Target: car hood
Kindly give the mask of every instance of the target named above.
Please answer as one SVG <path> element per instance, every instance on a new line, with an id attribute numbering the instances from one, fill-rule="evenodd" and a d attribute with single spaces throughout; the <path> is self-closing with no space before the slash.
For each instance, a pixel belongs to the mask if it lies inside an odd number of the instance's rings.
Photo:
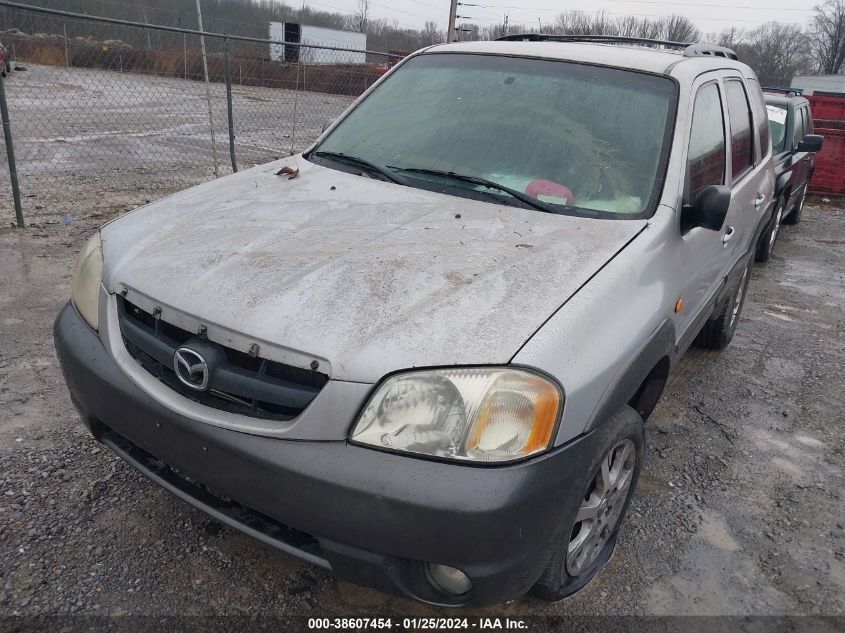
<path id="1" fill-rule="evenodd" d="M 119 218 L 102 228 L 105 286 L 113 293 L 129 288 L 175 310 L 252 339 L 291 350 L 294 365 L 311 356 L 325 360 L 320 369 L 341 380 L 373 383 L 389 372 L 409 367 L 506 363 L 556 309 L 648 224 L 646 220 L 618 221 L 570 217 L 468 199 L 396 185 L 311 164 L 298 156 L 258 167 L 175 194 Z M 274 174 L 283 165 L 299 165 L 296 179 Z"/>

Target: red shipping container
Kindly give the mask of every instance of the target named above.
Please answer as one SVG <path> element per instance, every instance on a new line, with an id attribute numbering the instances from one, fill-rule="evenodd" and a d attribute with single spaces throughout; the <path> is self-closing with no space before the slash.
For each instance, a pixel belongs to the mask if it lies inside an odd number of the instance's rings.
<path id="1" fill-rule="evenodd" d="M 845 196 L 845 97 L 826 95 L 805 95 L 810 103 L 814 124 L 814 132 L 825 137 L 822 150 L 816 154 L 815 169 L 809 187 L 809 193 L 830 196 Z"/>
<path id="2" fill-rule="evenodd" d="M 822 149 L 816 156 L 815 168 L 809 187 L 809 193 L 814 194 L 833 196 L 845 196 L 845 129 L 823 128 L 816 128 L 815 133 L 825 136 Z"/>
<path id="3" fill-rule="evenodd" d="M 806 97 L 810 103 L 811 109 L 814 119 L 845 120 L 845 97 L 841 97 L 817 95 L 807 95 Z"/>

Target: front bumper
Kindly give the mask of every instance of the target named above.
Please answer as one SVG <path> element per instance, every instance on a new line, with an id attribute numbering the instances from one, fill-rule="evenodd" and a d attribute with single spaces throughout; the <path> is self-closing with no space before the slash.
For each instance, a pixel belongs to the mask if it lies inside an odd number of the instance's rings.
<path id="1" fill-rule="evenodd" d="M 596 450 L 592 434 L 529 461 L 507 466 L 485 467 L 445 463 L 382 452 L 336 441 L 294 441 L 264 437 L 216 427 L 184 417 L 147 395 L 122 371 L 72 305 L 68 304 L 57 318 L 54 330 L 56 348 L 73 401 L 94 436 L 159 484 L 218 519 L 294 555 L 333 570 L 339 578 L 431 603 L 447 605 L 476 605 L 510 600 L 528 591 L 543 571 L 553 547 L 564 547 L 567 535 L 559 534 L 561 525 L 570 525 L 586 486 L 585 473 Z M 426 561 L 459 567 L 472 580 L 473 590 L 462 596 L 451 596 L 435 589 L 424 570 Z"/>

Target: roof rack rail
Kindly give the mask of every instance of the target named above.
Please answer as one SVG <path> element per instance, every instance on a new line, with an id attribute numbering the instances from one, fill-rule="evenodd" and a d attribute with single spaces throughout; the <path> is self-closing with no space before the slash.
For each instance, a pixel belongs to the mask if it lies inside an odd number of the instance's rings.
<path id="1" fill-rule="evenodd" d="M 734 50 L 724 47 L 712 44 L 701 43 L 691 45 L 686 48 L 684 52 L 684 57 L 706 57 L 706 56 L 727 58 L 733 60 L 738 60 L 738 56 Z"/>
<path id="2" fill-rule="evenodd" d="M 773 93 L 782 94 L 785 96 L 803 96 L 803 88 L 790 87 L 764 86 L 762 89 L 764 93 Z"/>
<path id="3" fill-rule="evenodd" d="M 674 49 L 683 50 L 684 57 L 720 57 L 735 60 L 739 59 L 734 50 L 713 44 L 699 43 L 695 44 L 646 38 L 605 35 L 564 35 L 529 33 L 523 34 L 513 34 L 497 38 L 497 41 L 530 41 L 537 42 L 542 41 L 567 42 L 618 43 L 656 45 Z"/>
<path id="4" fill-rule="evenodd" d="M 672 41 L 633 37 L 605 35 L 565 35 L 530 33 L 524 33 L 522 34 L 514 34 L 500 37 L 495 41 L 525 41 L 582 42 L 607 43 L 621 43 L 636 44 L 659 45 L 669 48 L 682 49 L 687 49 L 692 45 L 685 43 Z"/>

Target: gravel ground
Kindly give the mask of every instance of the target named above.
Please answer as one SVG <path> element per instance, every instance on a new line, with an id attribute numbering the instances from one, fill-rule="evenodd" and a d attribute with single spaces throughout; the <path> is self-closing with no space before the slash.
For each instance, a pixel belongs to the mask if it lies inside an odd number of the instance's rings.
<path id="1" fill-rule="evenodd" d="M 530 598 L 468 613 L 475 615 L 845 615 L 845 418 L 845 210 L 827 205 L 807 207 L 799 227 L 783 227 L 772 261 L 755 269 L 741 322 L 731 347 L 720 354 L 693 349 L 682 360 L 648 426 L 648 447 L 641 481 L 614 558 L 591 585 L 571 599 L 552 605 Z M 51 322 L 70 294 L 69 279 L 73 256 L 97 224 L 88 218 L 71 224 L 33 225 L 22 231 L 0 228 L 0 614 L 346 616 L 360 614 L 444 615 L 442 611 L 336 581 L 331 573 L 311 567 L 218 524 L 141 477 L 86 434 L 71 405 L 52 347 Z"/>
<path id="2" fill-rule="evenodd" d="M 86 217 L 115 209 L 128 209 L 214 177 L 214 168 L 205 85 L 200 81 L 102 70 L 56 67 L 25 63 L 26 71 L 15 71 L 5 80 L 24 214 L 28 221 L 44 222 Z M 304 150 L 318 135 L 327 120 L 336 117 L 353 101 L 353 97 L 315 92 L 233 85 L 233 118 L 235 122 L 235 151 L 241 169 Z M 228 140 L 225 85 L 213 82 L 210 86 L 212 116 L 220 175 L 231 173 Z M 14 219 L 5 148 L 0 149 L 0 226 L 8 226 Z"/>

